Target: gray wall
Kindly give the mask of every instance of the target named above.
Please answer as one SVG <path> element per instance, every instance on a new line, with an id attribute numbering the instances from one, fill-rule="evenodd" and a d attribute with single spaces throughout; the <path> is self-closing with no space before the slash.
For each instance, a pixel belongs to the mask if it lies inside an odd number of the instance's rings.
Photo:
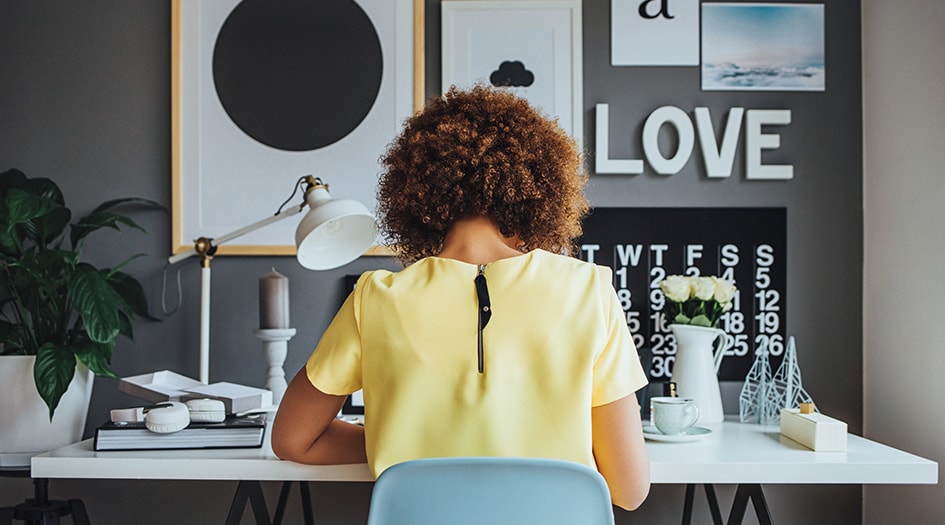
<path id="1" fill-rule="evenodd" d="M 862 431 L 862 335 L 861 292 L 863 249 L 860 34 L 860 4 L 854 0 L 833 0 L 826 8 L 827 90 L 823 93 L 740 93 L 700 91 L 697 68 L 618 68 L 609 66 L 609 0 L 584 1 L 584 99 L 586 146 L 593 148 L 593 106 L 600 101 L 611 104 L 611 157 L 643 158 L 638 139 L 645 116 L 658 106 L 675 105 L 689 112 L 696 106 L 708 106 L 717 120 L 732 106 L 760 109 L 792 109 L 793 123 L 780 129 L 783 161 L 795 164 L 795 179 L 781 182 L 747 181 L 740 166 L 744 153 L 740 144 L 734 176 L 709 181 L 697 156 L 677 175 L 593 176 L 588 192 L 594 204 L 605 206 L 776 206 L 788 209 L 788 333 L 797 337 L 804 383 L 823 411 L 848 422 L 853 433 Z M 0 5 L 0 169 L 18 167 L 29 175 L 52 177 L 61 184 L 70 205 L 81 214 L 107 198 L 134 195 L 170 204 L 169 2 L 165 1 L 49 1 L 4 0 Z M 299 333 L 290 343 L 286 371 L 300 367 L 341 299 L 343 275 L 377 267 L 397 268 L 394 260 L 366 257 L 342 269 L 321 273 L 303 271 L 291 258 L 233 257 L 214 263 L 211 378 L 261 385 L 263 376 L 259 343 L 250 331 L 257 323 L 256 279 L 273 266 L 293 280 L 292 320 Z M 222 521 L 234 483 L 54 480 L 54 496 L 85 498 L 93 522 L 122 523 L 157 491 L 177 502 L 180 520 L 191 523 Z M 123 343 L 112 362 L 117 373 L 127 376 L 166 368 L 197 377 L 198 270 L 192 263 L 182 268 L 183 298 L 180 309 L 160 322 L 140 322 L 135 344 Z M 143 281 L 155 311 L 160 311 L 163 262 L 170 248 L 170 218 L 155 211 L 136 215 L 149 234 L 100 235 L 88 248 L 89 259 L 105 261 L 127 253 L 148 253 L 130 269 Z M 783 523 L 860 521 L 860 487 L 766 487 L 774 517 Z M 326 484 L 315 487 L 319 516 L 338 523 L 361 522 L 371 485 Z M 650 498 L 635 515 L 621 514 L 617 521 L 676 522 L 680 517 L 683 486 L 654 486 Z M 427 0 L 427 93 L 435 93 L 439 85 L 439 2 Z M 107 418 L 107 409 L 137 402 L 117 392 L 116 381 L 97 379 L 87 430 Z M 25 497 L 31 488 L 27 481 L 1 480 L 4 505 Z M 171 521 L 153 513 L 136 513 L 140 524 Z M 723 509 L 727 510 L 734 488 L 719 486 Z M 700 495 L 696 501 L 703 522 L 706 516 Z M 272 502 L 277 484 L 265 484 Z M 343 510 L 334 510 L 340 500 L 348 502 Z M 172 288 L 167 301 L 177 302 Z M 176 267 L 167 278 L 173 284 Z"/>
<path id="2" fill-rule="evenodd" d="M 945 210 L 940 203 L 945 190 L 942 168 L 945 163 L 945 102 L 941 87 L 945 82 L 945 64 L 940 55 L 945 46 L 945 4 L 938 0 L 926 0 L 895 4 L 880 0 L 863 1 L 864 134 L 865 153 L 864 362 L 864 435 L 939 462 L 939 481 L 945 452 L 945 410 L 937 403 L 928 406 L 913 402 L 918 398 L 938 399 L 945 395 L 945 382 L 940 378 L 945 365 L 945 306 L 945 280 L 940 269 L 945 255 Z M 945 512 L 945 486 L 941 483 L 933 486 L 868 486 L 864 488 L 864 523 L 938 523 Z"/>

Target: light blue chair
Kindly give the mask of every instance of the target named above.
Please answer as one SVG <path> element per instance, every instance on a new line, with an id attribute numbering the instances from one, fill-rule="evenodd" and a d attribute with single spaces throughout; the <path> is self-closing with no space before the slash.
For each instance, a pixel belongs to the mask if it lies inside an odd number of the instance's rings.
<path id="1" fill-rule="evenodd" d="M 456 457 L 411 460 L 390 467 L 379 476 L 373 490 L 367 525 L 464 525 L 468 524 L 511 525 L 614 525 L 614 519 L 609 490 L 602 476 L 596 470 L 574 462 L 550 459 L 485 457 Z"/>

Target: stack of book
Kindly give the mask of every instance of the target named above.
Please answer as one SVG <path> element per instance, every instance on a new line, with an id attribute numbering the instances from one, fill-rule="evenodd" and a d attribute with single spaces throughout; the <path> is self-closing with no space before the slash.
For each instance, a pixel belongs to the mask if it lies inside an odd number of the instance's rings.
<path id="1" fill-rule="evenodd" d="M 170 433 L 156 433 L 147 429 L 144 422 L 107 422 L 96 429 L 94 441 L 94 451 L 178 449 L 252 448 L 262 447 L 266 424 L 265 414 L 250 416 L 238 416 L 230 415 L 221 423 L 202 423 L 192 422 L 181 431 Z"/>

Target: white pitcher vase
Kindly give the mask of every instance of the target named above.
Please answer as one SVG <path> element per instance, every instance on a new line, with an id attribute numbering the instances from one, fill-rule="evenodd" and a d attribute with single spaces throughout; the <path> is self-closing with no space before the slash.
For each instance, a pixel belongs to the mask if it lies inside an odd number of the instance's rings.
<path id="1" fill-rule="evenodd" d="M 692 325 L 671 324 L 670 327 L 675 337 L 677 350 L 671 380 L 676 383 L 676 390 L 679 397 L 692 398 L 699 407 L 700 415 L 697 423 L 717 423 L 723 421 L 724 415 L 714 356 L 716 351 L 715 344 L 716 338 L 723 338 L 720 344 L 724 344 L 725 332 L 719 329 Z"/>

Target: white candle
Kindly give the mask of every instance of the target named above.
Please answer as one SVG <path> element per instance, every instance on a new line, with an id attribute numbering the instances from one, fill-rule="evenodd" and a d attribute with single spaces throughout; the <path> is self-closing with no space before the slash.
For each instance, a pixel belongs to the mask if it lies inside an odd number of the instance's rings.
<path id="1" fill-rule="evenodd" d="M 261 329 L 282 329 L 289 328 L 289 290 L 288 279 L 273 269 L 271 271 L 259 279 L 259 320 Z"/>

